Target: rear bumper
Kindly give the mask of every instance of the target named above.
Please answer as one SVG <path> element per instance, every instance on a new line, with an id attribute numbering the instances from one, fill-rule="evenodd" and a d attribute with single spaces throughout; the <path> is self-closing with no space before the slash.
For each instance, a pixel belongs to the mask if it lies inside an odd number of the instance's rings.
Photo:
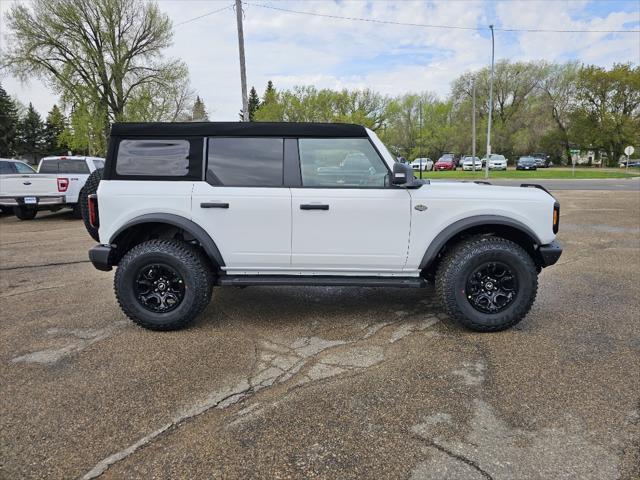
<path id="1" fill-rule="evenodd" d="M 553 265 L 557 262 L 561 255 L 563 250 L 561 245 L 558 241 L 554 241 L 548 244 L 539 246 L 538 250 L 540 262 L 540 266 L 547 267 Z"/>
<path id="2" fill-rule="evenodd" d="M 62 205 L 66 203 L 65 196 L 34 196 L 38 199 L 36 204 L 25 204 L 24 197 L 2 196 L 0 199 L 0 206 L 5 207 L 22 206 L 26 206 L 33 207 L 37 208 L 41 206 L 51 206 Z"/>
<path id="3" fill-rule="evenodd" d="M 105 245 L 99 244 L 89 249 L 89 258 L 94 267 L 99 270 L 104 271 L 108 271 L 112 270 L 113 263 L 112 262 L 112 254 L 114 249 L 109 245 Z"/>

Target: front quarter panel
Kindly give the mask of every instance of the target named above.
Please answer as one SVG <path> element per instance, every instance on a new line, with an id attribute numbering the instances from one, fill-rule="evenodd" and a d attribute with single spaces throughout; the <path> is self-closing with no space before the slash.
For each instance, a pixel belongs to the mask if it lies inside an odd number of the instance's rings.
<path id="1" fill-rule="evenodd" d="M 543 245 L 552 242 L 555 238 L 552 228 L 554 198 L 539 189 L 515 187 L 498 187 L 468 183 L 442 183 L 431 183 L 411 192 L 412 199 L 410 243 L 406 269 L 410 271 L 417 270 L 427 249 L 439 233 L 453 223 L 474 217 L 491 215 L 511 219 L 524 225 L 536 235 Z"/>

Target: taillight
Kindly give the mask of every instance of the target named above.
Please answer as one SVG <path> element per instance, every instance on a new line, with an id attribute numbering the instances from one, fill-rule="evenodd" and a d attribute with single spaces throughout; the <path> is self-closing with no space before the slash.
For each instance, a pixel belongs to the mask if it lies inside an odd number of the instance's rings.
<path id="1" fill-rule="evenodd" d="M 92 194 L 88 196 L 88 202 L 89 222 L 91 226 L 95 228 L 99 228 L 98 204 L 97 194 Z"/>
<path id="2" fill-rule="evenodd" d="M 554 234 L 558 233 L 559 228 L 560 210 L 560 204 L 557 202 L 554 203 L 553 216 L 553 232 Z"/>
<path id="3" fill-rule="evenodd" d="M 66 192 L 68 188 L 69 184 L 69 179 L 67 178 L 57 178 L 57 184 L 59 193 L 60 192 Z"/>

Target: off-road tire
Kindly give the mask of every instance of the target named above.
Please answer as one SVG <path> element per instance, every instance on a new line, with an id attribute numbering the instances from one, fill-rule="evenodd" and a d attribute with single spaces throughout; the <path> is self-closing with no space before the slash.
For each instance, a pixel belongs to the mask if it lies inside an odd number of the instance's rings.
<path id="1" fill-rule="evenodd" d="M 81 216 L 83 220 L 86 229 L 89 234 L 94 240 L 99 241 L 98 229 L 94 228 L 90 223 L 89 219 L 88 196 L 96 193 L 103 174 L 103 169 L 99 168 L 90 174 L 79 194 L 78 203 L 80 207 Z"/>
<path id="2" fill-rule="evenodd" d="M 493 332 L 507 329 L 515 325 L 525 317 L 535 300 L 538 285 L 536 265 L 531 257 L 521 246 L 504 238 L 489 236 L 480 236 L 463 241 L 446 254 L 436 273 L 436 290 L 446 313 L 468 329 L 481 332 Z M 467 298 L 466 287 L 468 278 L 477 266 L 490 261 L 497 261 L 508 265 L 517 279 L 518 289 L 516 296 L 505 309 L 496 313 L 484 313 L 474 308 Z"/>
<path id="3" fill-rule="evenodd" d="M 205 309 L 211 298 L 213 283 L 212 273 L 209 261 L 201 251 L 185 242 L 177 240 L 151 240 L 137 245 L 124 255 L 118 265 L 114 280 L 114 291 L 120 307 L 129 318 L 142 327 L 153 330 L 176 330 L 186 327 Z M 160 262 L 168 265 L 177 271 L 183 279 L 185 287 L 184 297 L 176 309 L 163 313 L 153 312 L 145 308 L 136 297 L 134 282 L 139 272 L 144 266 L 156 262 Z"/>
<path id="4" fill-rule="evenodd" d="M 22 206 L 12 207 L 16 217 L 21 220 L 31 220 L 35 218 L 37 214 L 37 208 L 30 208 Z"/>

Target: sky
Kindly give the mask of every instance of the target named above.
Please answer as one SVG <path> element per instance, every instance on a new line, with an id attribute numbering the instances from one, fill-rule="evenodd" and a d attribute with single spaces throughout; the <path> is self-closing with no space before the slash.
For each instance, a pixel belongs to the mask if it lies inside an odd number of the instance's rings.
<path id="1" fill-rule="evenodd" d="M 640 30 L 640 0 L 620 1 L 552 0 L 451 0 L 447 1 L 331 0 L 244 0 L 244 28 L 248 85 L 255 86 L 261 96 L 268 80 L 272 80 L 278 90 L 308 84 L 330 88 L 368 88 L 390 95 L 427 91 L 446 97 L 452 83 L 460 74 L 487 66 L 491 60 L 491 38 L 488 24 L 494 24 L 497 29 Z M 166 52 L 167 57 L 180 58 L 188 64 L 191 85 L 204 101 L 211 120 L 237 120 L 241 104 L 241 96 L 235 11 L 231 8 L 200 18 L 195 18 L 231 5 L 233 0 L 159 0 L 158 5 L 174 22 L 174 43 Z M 571 60 L 608 67 L 617 62 L 640 64 L 640 34 L 506 32 L 496 30 L 495 43 L 496 59 L 560 62 Z M 44 117 L 58 99 L 43 82 L 34 79 L 24 84 L 0 71 L 0 81 L 7 92 L 26 106 L 30 101 Z M 264 6 L 328 15 L 365 18 L 406 23 L 482 28 L 480 30 L 415 27 L 326 18 L 285 12 Z M 0 48 L 6 47 L 4 15 L 14 1 L 0 0 Z"/>

